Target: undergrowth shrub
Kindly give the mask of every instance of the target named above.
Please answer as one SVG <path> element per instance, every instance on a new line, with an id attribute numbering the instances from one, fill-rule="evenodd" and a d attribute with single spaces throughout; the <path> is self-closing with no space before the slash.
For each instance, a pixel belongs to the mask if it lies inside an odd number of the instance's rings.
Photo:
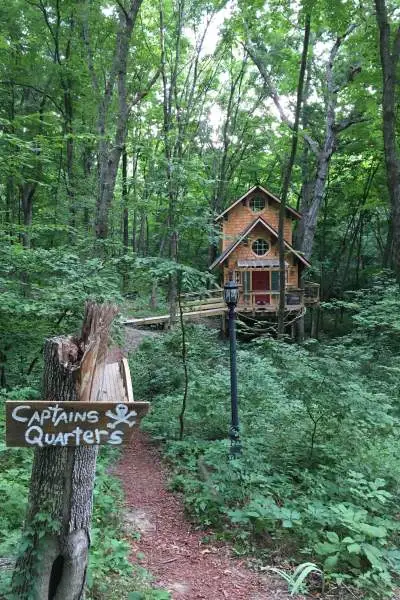
<path id="1" fill-rule="evenodd" d="M 221 343 L 214 332 L 199 326 L 187 326 L 189 381 L 184 440 L 178 441 L 178 417 L 182 400 L 183 378 L 179 330 L 145 342 L 131 360 L 141 399 L 152 400 L 153 407 L 143 426 L 154 436 L 165 440 L 165 454 L 174 467 L 171 488 L 183 492 L 187 509 L 202 525 L 211 527 L 232 539 L 238 552 L 255 552 L 265 561 L 284 554 L 296 562 L 304 562 L 304 555 L 324 569 L 326 580 L 360 587 L 368 597 L 382 598 L 391 593 L 400 573 L 399 532 L 397 509 L 399 497 L 400 453 L 398 407 L 398 385 L 393 386 L 393 372 L 383 382 L 377 379 L 378 369 L 365 371 L 365 357 L 369 356 L 370 332 L 360 327 L 358 321 L 352 341 L 350 336 L 323 344 L 311 341 L 301 346 L 287 344 L 264 338 L 239 346 L 238 355 L 239 398 L 243 455 L 238 461 L 228 461 L 227 435 L 230 418 L 230 391 L 227 344 Z M 388 353 L 384 336 L 380 335 L 378 342 L 385 345 L 386 366 L 394 364 L 396 352 Z"/>

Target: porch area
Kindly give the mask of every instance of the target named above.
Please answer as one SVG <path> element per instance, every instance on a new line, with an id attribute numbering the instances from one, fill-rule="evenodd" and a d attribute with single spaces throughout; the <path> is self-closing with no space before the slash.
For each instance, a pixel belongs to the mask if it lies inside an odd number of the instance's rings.
<path id="1" fill-rule="evenodd" d="M 278 311 L 280 292 L 275 290 L 261 291 L 257 290 L 247 291 L 240 289 L 237 310 L 243 312 L 269 312 L 273 313 Z M 294 311 L 302 309 L 305 306 L 304 301 L 305 294 L 303 289 L 287 289 L 285 296 L 285 308 L 289 311 Z"/>
<path id="2" fill-rule="evenodd" d="M 277 269 L 271 270 L 262 270 L 258 269 L 249 271 L 245 270 L 238 270 L 234 271 L 233 275 L 239 287 L 239 299 L 237 307 L 238 311 L 244 312 L 261 313 L 276 313 L 279 307 L 280 287 L 280 273 Z M 319 284 L 311 282 L 304 283 L 304 287 L 298 287 L 297 282 L 297 274 L 293 273 L 290 269 L 286 269 L 285 280 L 286 291 L 285 296 L 285 307 L 287 311 L 298 311 L 306 307 L 318 305 L 320 298 L 319 292 L 320 288 Z"/>

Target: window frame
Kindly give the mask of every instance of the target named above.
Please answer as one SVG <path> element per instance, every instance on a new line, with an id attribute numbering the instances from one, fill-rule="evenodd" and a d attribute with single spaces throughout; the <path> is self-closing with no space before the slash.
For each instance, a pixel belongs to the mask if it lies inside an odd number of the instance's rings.
<path id="1" fill-rule="evenodd" d="M 249 199 L 249 207 L 252 212 L 257 213 L 262 212 L 266 207 L 266 203 L 267 205 L 265 198 L 262 198 L 264 197 L 260 195 L 256 195 Z M 253 205 L 257 200 L 262 202 L 263 204 L 261 208 L 254 208 Z"/>
<path id="2" fill-rule="evenodd" d="M 257 238 L 252 241 L 251 245 L 251 249 L 254 255 L 258 257 L 266 256 L 269 252 L 271 248 L 271 244 L 266 240 L 263 238 Z M 262 253 L 257 253 L 254 249 L 254 245 L 261 242 L 266 245 L 266 251 Z"/>
<path id="3" fill-rule="evenodd" d="M 236 270 L 233 273 L 233 278 L 237 285 L 240 287 L 242 286 L 242 271 Z"/>

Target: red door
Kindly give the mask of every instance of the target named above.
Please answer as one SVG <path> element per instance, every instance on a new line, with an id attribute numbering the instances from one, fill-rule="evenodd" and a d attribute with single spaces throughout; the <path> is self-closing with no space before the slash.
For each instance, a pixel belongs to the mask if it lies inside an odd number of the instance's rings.
<path id="1" fill-rule="evenodd" d="M 270 280 L 268 271 L 252 271 L 252 289 L 255 294 L 255 304 L 262 305 L 270 303 L 270 295 L 264 292 L 270 289 Z M 258 293 L 259 291 L 264 293 Z"/>

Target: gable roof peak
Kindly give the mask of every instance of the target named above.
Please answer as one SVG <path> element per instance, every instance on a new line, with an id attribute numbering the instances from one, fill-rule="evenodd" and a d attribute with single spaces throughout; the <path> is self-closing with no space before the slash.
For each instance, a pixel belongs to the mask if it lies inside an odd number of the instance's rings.
<path id="1" fill-rule="evenodd" d="M 271 192 L 259 184 L 257 184 L 251 188 L 244 194 L 240 198 L 235 201 L 229 206 L 221 213 L 215 218 L 216 222 L 222 218 L 236 206 L 241 202 L 248 196 L 255 191 L 258 190 L 265 194 L 270 198 L 279 204 L 281 204 L 281 200 Z M 287 205 L 285 208 L 291 215 L 293 217 L 297 219 L 301 219 L 302 215 L 298 211 Z"/>
<path id="2" fill-rule="evenodd" d="M 278 240 L 279 235 L 277 231 L 260 216 L 258 216 L 240 233 L 238 238 L 210 265 L 209 270 L 211 270 L 224 261 L 237 247 L 244 239 L 257 225 L 261 225 Z M 311 263 L 299 252 L 295 250 L 291 244 L 284 239 L 284 244 L 287 250 L 296 256 L 299 261 L 303 263 L 303 266 L 310 267 Z"/>

